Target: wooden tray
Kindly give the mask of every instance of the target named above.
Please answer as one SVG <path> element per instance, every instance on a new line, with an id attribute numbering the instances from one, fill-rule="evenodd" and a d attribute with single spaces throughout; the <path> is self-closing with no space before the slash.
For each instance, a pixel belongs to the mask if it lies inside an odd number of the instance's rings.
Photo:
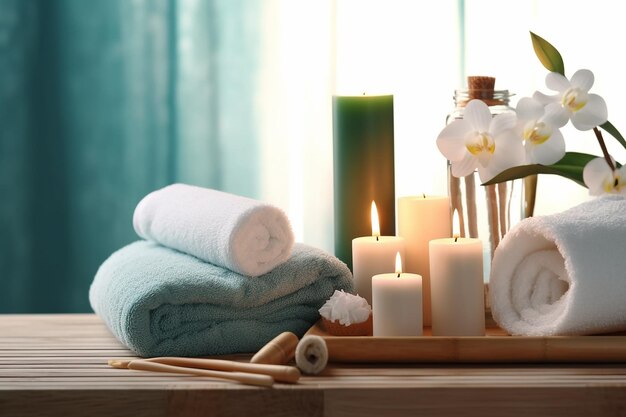
<path id="1" fill-rule="evenodd" d="M 422 337 L 333 336 L 326 333 L 318 323 L 308 331 L 306 335 L 318 335 L 324 338 L 328 349 L 330 362 L 374 363 L 501 363 L 582 362 L 599 363 L 626 362 L 626 333 L 591 336 L 569 336 L 535 337 L 510 336 L 488 319 L 485 337 L 452 337 L 430 336 L 430 329 L 426 328 Z"/>

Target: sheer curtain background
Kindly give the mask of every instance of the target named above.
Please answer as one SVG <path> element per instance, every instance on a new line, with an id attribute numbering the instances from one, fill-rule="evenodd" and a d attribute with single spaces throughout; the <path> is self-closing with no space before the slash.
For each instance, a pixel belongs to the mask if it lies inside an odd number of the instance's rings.
<path id="1" fill-rule="evenodd" d="M 466 74 L 496 75 L 498 88 L 508 88 L 519 98 L 544 87 L 545 71 L 533 54 L 527 30 L 532 30 L 552 42 L 563 53 L 567 76 L 580 68 L 590 68 L 596 75 L 595 91 L 607 100 L 610 120 L 619 128 L 626 129 L 619 52 L 614 52 L 626 31 L 620 19 L 625 7 L 613 1 L 453 0 L 422 2 L 384 0 L 0 0 L 0 312 L 88 312 L 87 289 L 98 266 L 113 251 L 136 239 L 131 223 L 133 208 L 141 197 L 150 191 L 178 180 L 270 201 L 288 212 L 299 240 L 332 251 L 332 94 L 392 93 L 395 101 L 396 194 L 446 193 L 445 162 L 433 143 L 453 105 L 453 90 L 462 85 Z M 540 177 L 538 213 L 560 211 L 587 198 L 587 191 L 561 178 Z M 568 128 L 564 131 L 569 149 L 599 154 L 593 135 Z M 622 163 L 626 155 L 609 138 L 610 149 Z"/>

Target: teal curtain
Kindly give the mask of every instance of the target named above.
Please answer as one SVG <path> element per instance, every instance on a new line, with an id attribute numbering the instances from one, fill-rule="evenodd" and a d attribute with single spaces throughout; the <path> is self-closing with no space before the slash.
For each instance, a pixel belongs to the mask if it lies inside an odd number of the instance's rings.
<path id="1" fill-rule="evenodd" d="M 259 59 L 262 0 L 0 0 L 0 313 L 90 312 L 86 293 L 98 266 L 115 250 L 137 238 L 132 228 L 132 213 L 137 202 L 148 192 L 173 182 L 187 182 L 257 198 L 258 159 L 256 150 L 255 83 Z"/>

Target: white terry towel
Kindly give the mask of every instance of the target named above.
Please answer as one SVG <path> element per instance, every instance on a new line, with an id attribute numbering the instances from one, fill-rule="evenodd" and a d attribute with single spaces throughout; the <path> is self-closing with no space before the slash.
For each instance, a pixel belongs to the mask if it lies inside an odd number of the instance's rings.
<path id="1" fill-rule="evenodd" d="M 265 274 L 289 258 L 294 241 L 294 236 L 288 219 L 283 211 L 276 207 L 259 201 L 215 190 L 182 184 L 173 184 L 151 193 L 142 199 L 135 209 L 133 223 L 135 231 L 141 237 L 194 256 L 207 262 L 253 277 Z"/>
<path id="2" fill-rule="evenodd" d="M 492 313 L 497 323 L 510 334 L 534 336 L 557 335 L 581 335 L 626 330 L 626 199 L 616 196 L 607 196 L 583 203 L 562 213 L 526 219 L 520 223 L 507 234 L 495 251 L 489 285 Z"/>

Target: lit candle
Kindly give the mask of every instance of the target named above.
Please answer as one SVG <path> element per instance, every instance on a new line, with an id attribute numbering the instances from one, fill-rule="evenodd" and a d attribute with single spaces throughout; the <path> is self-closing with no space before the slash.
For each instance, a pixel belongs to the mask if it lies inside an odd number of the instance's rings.
<path id="1" fill-rule="evenodd" d="M 397 252 L 396 257 L 396 272 L 372 276 L 372 294 L 373 336 L 422 336 L 423 325 L 422 318 L 422 277 L 416 274 L 402 273 L 401 256 Z"/>
<path id="2" fill-rule="evenodd" d="M 367 210 L 372 200 L 377 200 L 383 235 L 392 236 L 396 235 L 394 169 L 394 111 L 392 95 L 373 96 L 364 94 L 356 96 L 333 96 L 333 152 L 334 174 L 334 219 L 335 255 L 352 269 L 353 265 L 351 249 L 351 242 L 355 237 L 367 235 L 369 230 Z"/>
<path id="3" fill-rule="evenodd" d="M 372 200 L 370 213 L 372 232 L 372 236 L 363 237 L 359 237 L 352 240 L 353 274 L 357 294 L 366 299 L 371 306 L 372 302 L 372 276 L 390 271 L 390 265 L 393 265 L 395 255 L 399 251 L 403 257 L 405 253 L 405 244 L 403 238 L 394 236 L 380 236 L 380 230 L 378 214 L 375 202 Z"/>
<path id="4" fill-rule="evenodd" d="M 422 275 L 424 296 L 423 307 L 424 324 L 428 327 L 431 323 L 431 302 L 429 256 L 429 240 L 451 236 L 450 207 L 450 201 L 448 196 L 427 196 L 423 194 L 419 196 L 400 197 L 398 201 L 398 235 L 405 239 L 406 249 L 406 271 Z"/>
<path id="5" fill-rule="evenodd" d="M 479 239 L 459 237 L 458 215 L 455 209 L 454 215 L 453 238 L 431 240 L 430 245 L 430 268 L 432 307 L 432 335 L 437 336 L 480 336 L 485 334 L 485 318 L 483 272 L 483 245 Z"/>

